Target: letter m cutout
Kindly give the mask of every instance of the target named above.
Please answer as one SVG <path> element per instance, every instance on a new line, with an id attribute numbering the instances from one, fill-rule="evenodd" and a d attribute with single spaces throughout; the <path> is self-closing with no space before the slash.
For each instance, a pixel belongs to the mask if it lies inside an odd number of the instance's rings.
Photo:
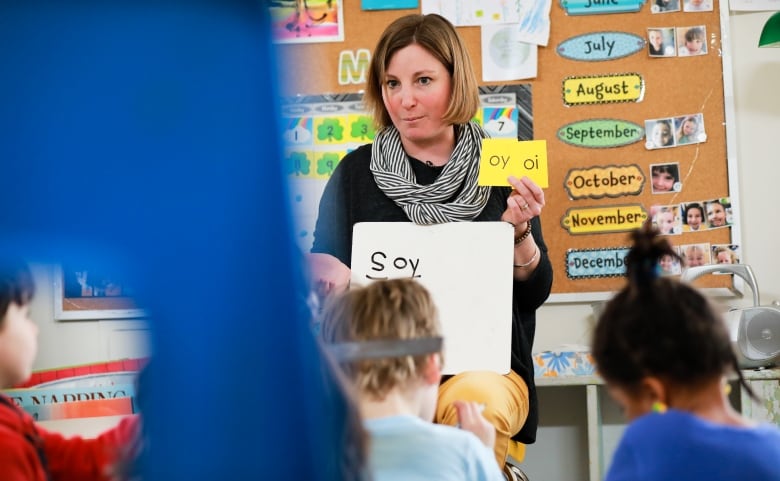
<path id="1" fill-rule="evenodd" d="M 356 54 L 348 50 L 342 51 L 339 56 L 339 85 L 362 84 L 366 82 L 366 76 L 370 61 L 370 53 L 368 49 L 358 49 Z"/>

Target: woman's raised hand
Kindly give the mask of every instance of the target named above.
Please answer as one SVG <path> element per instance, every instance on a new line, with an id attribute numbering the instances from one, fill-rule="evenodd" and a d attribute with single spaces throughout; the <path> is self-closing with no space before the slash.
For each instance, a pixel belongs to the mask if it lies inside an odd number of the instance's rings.
<path id="1" fill-rule="evenodd" d="M 523 225 L 534 217 L 540 214 L 545 204 L 544 193 L 542 189 L 530 179 L 524 176 L 520 179 L 513 176 L 509 176 L 508 181 L 514 189 L 507 200 L 507 208 L 501 216 L 501 220 L 509 222 L 517 227 Z"/>

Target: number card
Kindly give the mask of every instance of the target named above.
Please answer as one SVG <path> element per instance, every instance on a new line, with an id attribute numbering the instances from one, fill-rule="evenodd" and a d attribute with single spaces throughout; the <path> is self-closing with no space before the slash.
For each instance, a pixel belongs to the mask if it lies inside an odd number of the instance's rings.
<path id="1" fill-rule="evenodd" d="M 458 222 L 424 226 L 403 222 L 356 223 L 353 229 L 352 270 L 351 285 L 362 285 L 382 279 L 410 277 L 423 284 L 430 292 L 437 307 L 444 337 L 445 363 L 443 374 L 455 374 L 469 370 L 489 370 L 505 374 L 509 372 L 511 351 L 514 228 L 507 222 Z"/>
<path id="2" fill-rule="evenodd" d="M 478 181 L 479 185 L 490 186 L 509 186 L 508 178 L 510 175 L 519 178 L 526 176 L 543 188 L 547 188 L 549 184 L 546 140 L 520 141 L 502 138 L 498 139 L 491 138 L 482 140 L 482 149 Z"/>

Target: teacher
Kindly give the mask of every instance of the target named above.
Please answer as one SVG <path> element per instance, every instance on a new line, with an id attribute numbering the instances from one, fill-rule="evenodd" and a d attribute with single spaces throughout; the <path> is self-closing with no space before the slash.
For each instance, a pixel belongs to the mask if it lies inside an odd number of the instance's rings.
<path id="1" fill-rule="evenodd" d="M 358 148 L 343 157 L 327 184 L 322 197 L 309 261 L 314 289 L 321 297 L 347 288 L 349 282 L 353 224 L 360 222 L 412 222 L 423 225 L 467 221 L 505 221 L 515 225 L 512 309 L 511 371 L 505 375 L 484 371 L 459 373 L 441 383 L 435 422 L 453 425 L 457 422 L 454 400 L 474 401 L 485 405 L 484 415 L 496 428 L 495 455 L 502 468 L 510 448 L 514 449 L 535 441 L 538 417 L 531 352 L 536 324 L 535 311 L 549 296 L 553 275 L 538 216 L 545 205 L 543 190 L 528 178 L 507 178 L 512 187 L 490 187 L 477 185 L 482 139 L 488 136 L 478 124 L 472 121 L 480 105 L 477 82 L 466 47 L 452 24 L 441 16 L 412 14 L 397 19 L 383 31 L 372 56 L 364 100 L 379 130 L 373 143 Z M 442 239 L 442 254 L 446 253 L 447 239 Z"/>

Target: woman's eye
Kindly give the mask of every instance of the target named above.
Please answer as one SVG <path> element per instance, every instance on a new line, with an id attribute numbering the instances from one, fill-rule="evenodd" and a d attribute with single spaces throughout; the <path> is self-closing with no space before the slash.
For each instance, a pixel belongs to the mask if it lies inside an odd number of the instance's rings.
<path id="1" fill-rule="evenodd" d="M 418 82 L 423 85 L 428 85 L 433 80 L 429 77 L 422 77 L 418 79 Z"/>
<path id="2" fill-rule="evenodd" d="M 386 83 L 387 87 L 390 88 L 395 88 L 398 84 L 399 83 L 395 80 L 387 80 Z"/>

